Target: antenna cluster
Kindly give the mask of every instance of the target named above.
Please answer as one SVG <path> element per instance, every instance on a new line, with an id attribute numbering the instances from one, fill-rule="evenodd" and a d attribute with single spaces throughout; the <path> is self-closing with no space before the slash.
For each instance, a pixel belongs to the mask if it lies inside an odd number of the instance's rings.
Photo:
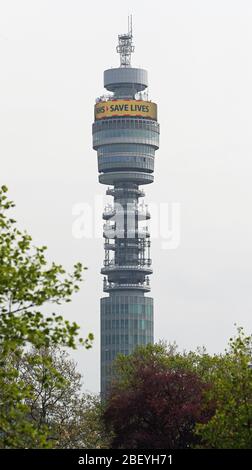
<path id="1" fill-rule="evenodd" d="M 124 34 L 118 35 L 118 44 L 116 49 L 117 51 L 120 55 L 120 66 L 123 67 L 130 67 L 131 65 L 131 55 L 134 51 L 134 47 L 132 43 L 133 38 L 132 27 L 132 16 L 131 14 L 128 18 L 128 33 Z"/>

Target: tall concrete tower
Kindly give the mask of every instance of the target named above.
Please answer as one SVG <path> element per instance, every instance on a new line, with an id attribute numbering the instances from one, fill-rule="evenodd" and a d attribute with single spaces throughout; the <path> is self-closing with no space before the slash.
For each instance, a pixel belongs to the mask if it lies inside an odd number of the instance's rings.
<path id="1" fill-rule="evenodd" d="M 153 299 L 144 295 L 150 291 L 149 276 L 152 272 L 150 254 L 150 235 L 145 221 L 150 218 L 150 214 L 142 199 L 145 195 L 140 186 L 152 183 L 153 179 L 155 152 L 159 146 L 159 125 L 157 121 L 157 105 L 148 99 L 147 89 L 148 85 L 147 70 L 131 67 L 131 55 L 134 50 L 132 42 L 132 21 L 129 17 L 128 33 L 119 35 L 117 51 L 120 55 L 120 67 L 104 70 L 104 86 L 109 93 L 98 98 L 95 105 L 93 129 L 93 147 L 97 152 L 98 160 L 99 182 L 108 186 L 106 194 L 112 196 L 114 202 L 106 206 L 103 215 L 104 222 L 105 258 L 101 272 L 104 276 L 103 291 L 109 295 L 101 299 L 101 393 L 104 397 L 109 390 L 112 377 L 112 362 L 118 353 L 130 354 L 137 345 L 145 345 L 153 342 Z"/>

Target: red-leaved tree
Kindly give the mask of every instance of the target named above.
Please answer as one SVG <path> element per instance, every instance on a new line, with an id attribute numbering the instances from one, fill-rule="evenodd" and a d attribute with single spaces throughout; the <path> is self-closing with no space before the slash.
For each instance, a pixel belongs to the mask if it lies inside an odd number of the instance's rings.
<path id="1" fill-rule="evenodd" d="M 195 373 L 181 370 L 163 369 L 149 365 L 136 371 L 136 378 L 135 383 L 123 389 L 115 385 L 108 400 L 104 415 L 104 420 L 108 430 L 113 430 L 114 436 L 111 444 L 112 448 L 152 449 L 161 448 L 180 449 L 193 447 L 198 443 L 197 438 L 194 434 L 195 423 L 206 423 L 214 413 L 214 404 L 204 404 L 204 393 L 209 387 Z"/>

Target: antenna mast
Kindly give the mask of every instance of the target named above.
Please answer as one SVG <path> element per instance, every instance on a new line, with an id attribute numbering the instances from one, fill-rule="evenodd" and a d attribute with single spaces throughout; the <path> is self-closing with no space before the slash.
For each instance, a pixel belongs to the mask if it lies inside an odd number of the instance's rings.
<path id="1" fill-rule="evenodd" d="M 134 51 L 134 47 L 132 43 L 133 38 L 132 25 L 132 15 L 131 15 L 129 16 L 128 17 L 128 32 L 129 33 L 125 34 L 118 35 L 118 45 L 116 49 L 117 51 L 120 55 L 120 66 L 123 67 L 130 67 L 131 65 L 131 55 Z"/>

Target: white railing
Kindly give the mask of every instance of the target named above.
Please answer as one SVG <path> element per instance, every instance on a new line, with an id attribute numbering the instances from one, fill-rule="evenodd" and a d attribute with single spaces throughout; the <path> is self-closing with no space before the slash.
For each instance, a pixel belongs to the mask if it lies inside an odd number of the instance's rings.
<path id="1" fill-rule="evenodd" d="M 96 103 L 109 101 L 114 99 L 114 95 L 105 94 L 103 95 L 102 95 L 96 98 Z"/>
<path id="2" fill-rule="evenodd" d="M 147 284 L 147 282 L 140 284 L 127 283 L 127 284 L 111 283 L 105 281 L 103 284 L 103 288 L 104 290 L 117 289 L 139 289 L 139 290 L 143 289 L 150 290 L 150 285 L 149 281 Z"/>
<path id="3" fill-rule="evenodd" d="M 129 265 L 118 265 L 113 262 L 109 261 L 111 262 L 104 261 L 104 268 L 106 268 L 106 270 L 135 270 L 150 269 L 151 262 L 147 262 L 147 264 Z"/>

